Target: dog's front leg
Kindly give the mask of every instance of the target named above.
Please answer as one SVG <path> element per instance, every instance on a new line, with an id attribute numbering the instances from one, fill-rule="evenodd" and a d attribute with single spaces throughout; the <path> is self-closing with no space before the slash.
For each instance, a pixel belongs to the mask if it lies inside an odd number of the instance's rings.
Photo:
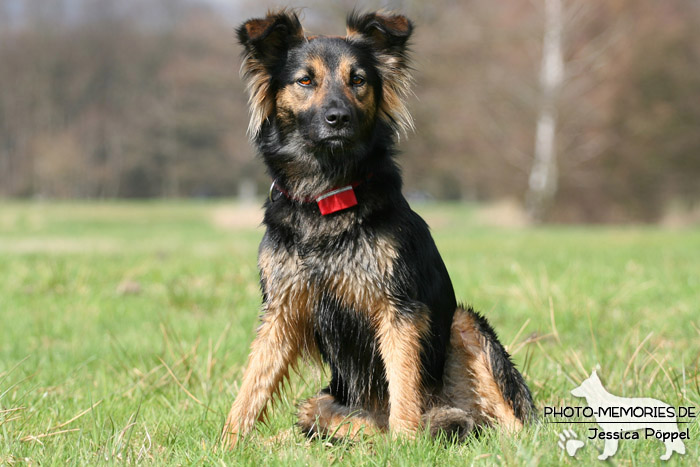
<path id="1" fill-rule="evenodd" d="M 264 416 L 267 404 L 279 388 L 281 382 L 288 376 L 289 366 L 296 360 L 300 353 L 299 329 L 292 329 L 289 320 L 283 317 L 266 314 L 260 327 L 257 336 L 253 342 L 247 367 L 244 373 L 243 380 L 239 393 L 230 411 L 222 433 L 222 441 L 225 446 L 232 447 L 238 442 L 239 438 L 249 433 L 255 422 Z"/>
<path id="2" fill-rule="evenodd" d="M 400 433 L 413 435 L 419 427 L 423 410 L 423 397 L 421 385 L 421 338 L 426 327 L 419 316 L 404 317 L 399 316 L 395 310 L 388 310 L 380 318 L 378 329 L 378 336 L 380 352 L 385 368 L 388 382 L 389 402 L 389 428 L 396 434 Z"/>

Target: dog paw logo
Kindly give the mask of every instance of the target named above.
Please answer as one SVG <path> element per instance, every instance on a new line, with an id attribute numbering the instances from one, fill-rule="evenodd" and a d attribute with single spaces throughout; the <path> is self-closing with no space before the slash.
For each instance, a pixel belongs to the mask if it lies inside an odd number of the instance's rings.
<path id="1" fill-rule="evenodd" d="M 560 441 L 558 442 L 558 446 L 567 453 L 570 457 L 574 457 L 577 451 L 584 446 L 584 442 L 578 439 L 577 434 L 573 430 L 569 429 L 565 429 L 562 433 L 559 434 Z"/>

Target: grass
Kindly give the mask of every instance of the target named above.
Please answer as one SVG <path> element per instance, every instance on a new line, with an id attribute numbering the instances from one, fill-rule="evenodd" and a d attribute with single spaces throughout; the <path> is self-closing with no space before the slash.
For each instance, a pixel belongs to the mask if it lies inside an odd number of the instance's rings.
<path id="1" fill-rule="evenodd" d="M 243 208 L 221 203 L 173 202 L 84 204 L 3 202 L 0 209 L 0 465 L 22 463 L 48 465 L 114 463 L 175 464 L 363 464 L 367 465 L 564 464 L 593 463 L 602 449 L 603 441 L 588 441 L 573 460 L 556 447 L 558 433 L 569 426 L 539 423 L 514 436 L 492 430 L 464 445 L 448 445 L 426 439 L 392 441 L 384 437 L 331 446 L 306 440 L 293 428 L 295 403 L 318 390 L 328 376 L 321 371 L 305 368 L 302 378 L 295 375 L 277 404 L 270 420 L 231 453 L 216 450 L 217 437 L 238 386 L 261 304 L 257 282 L 256 251 L 261 234 L 257 207 Z M 650 227 L 603 228 L 553 227 L 511 230 L 480 225 L 474 208 L 454 205 L 419 205 L 417 210 L 426 217 L 449 269 L 458 297 L 484 311 L 524 372 L 538 406 L 586 405 L 568 393 L 596 367 L 607 389 L 618 395 L 655 397 L 673 405 L 700 406 L 698 363 L 700 351 L 700 230 L 668 231 Z M 612 460 L 618 465 L 648 465 L 665 450 L 659 441 L 623 441 Z M 686 456 L 674 456 L 670 463 L 698 463 L 700 431 L 692 422 Z M 574 427 L 583 438 L 585 424 Z"/>

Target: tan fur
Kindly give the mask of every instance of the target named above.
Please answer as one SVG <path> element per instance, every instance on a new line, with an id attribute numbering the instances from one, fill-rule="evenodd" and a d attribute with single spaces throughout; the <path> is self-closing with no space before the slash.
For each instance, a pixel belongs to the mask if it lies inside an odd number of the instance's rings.
<path id="1" fill-rule="evenodd" d="M 280 90 L 276 96 L 277 116 L 290 125 L 295 115 L 313 108 L 321 108 L 326 100 L 328 90 L 333 81 L 345 84 L 344 92 L 345 96 L 354 107 L 362 110 L 366 113 L 368 120 L 372 119 L 376 112 L 376 105 L 374 91 L 371 86 L 362 86 L 354 88 L 351 84 L 351 77 L 356 64 L 350 56 L 345 56 L 340 58 L 340 64 L 336 70 L 331 71 L 320 57 L 313 57 L 306 63 L 315 84 L 311 89 L 302 87 L 295 83 L 287 85 Z M 301 72 L 297 78 L 301 78 L 307 74 Z M 310 89 L 313 92 L 309 95 Z"/>
<path id="2" fill-rule="evenodd" d="M 365 245 L 366 253 L 345 253 L 349 256 L 329 264 L 329 276 L 336 279 L 327 285 L 341 300 L 359 311 L 368 313 L 377 333 L 380 354 L 384 363 L 389 387 L 389 408 L 376 407 L 376 413 L 358 412 L 336 403 L 330 395 L 324 395 L 311 399 L 300 407 L 301 424 L 310 428 L 316 418 L 319 433 L 355 437 L 364 426 L 364 433 L 374 433 L 390 427 L 393 432 L 412 434 L 431 418 L 426 413 L 440 405 L 459 408 L 480 424 L 500 424 L 511 429 L 520 429 L 522 425 L 504 398 L 491 372 L 484 342 L 469 315 L 460 308 L 455 314 L 445 370 L 443 392 L 434 398 L 426 394 L 420 383 L 420 341 L 430 329 L 427 314 L 403 318 L 388 298 L 384 285 L 391 274 L 397 253 L 391 241 L 380 238 Z M 250 358 L 239 394 L 228 416 L 223 436 L 228 445 L 234 445 L 240 436 L 249 432 L 257 420 L 264 417 L 266 405 L 273 397 L 300 355 L 310 355 L 319 360 L 310 322 L 311 304 L 318 299 L 316 291 L 302 278 L 304 269 L 301 259 L 284 250 L 274 251 L 263 249 L 259 255 L 259 266 L 267 288 L 277 291 L 270 296 L 264 312 L 263 322 L 252 345 Z M 434 417 L 440 417 L 444 411 L 434 410 Z"/>
<path id="3" fill-rule="evenodd" d="M 274 108 L 272 99 L 269 92 L 270 82 L 270 78 L 263 66 L 258 60 L 249 57 L 245 59 L 241 68 L 241 73 L 246 76 L 247 88 L 249 96 L 249 106 L 251 115 L 248 128 L 248 133 L 253 137 L 257 135 L 263 123 L 271 114 Z"/>
<path id="4" fill-rule="evenodd" d="M 388 298 L 389 292 L 385 288 L 389 283 L 393 268 L 393 261 L 397 256 L 396 248 L 390 240 L 379 238 L 370 245 L 366 239 L 357 250 L 344 252 L 347 258 L 341 258 L 333 265 L 329 265 L 329 277 L 333 277 L 328 286 L 345 305 L 368 314 L 377 334 L 380 353 L 385 367 L 389 388 L 389 425 L 393 431 L 411 433 L 419 427 L 424 402 L 420 379 L 420 340 L 428 332 L 429 326 L 427 315 L 414 318 L 398 318 L 400 311 Z"/>
<path id="5" fill-rule="evenodd" d="M 342 257 L 328 265 L 328 276 L 334 279 L 323 288 L 332 290 L 346 305 L 368 314 L 377 334 L 380 354 L 384 363 L 389 387 L 389 408 L 376 407 L 377 413 L 355 412 L 336 403 L 331 396 L 325 395 L 310 400 L 299 409 L 302 424 L 318 417 L 318 432 L 355 437 L 364 425 L 366 434 L 381 431 L 388 426 L 396 433 L 413 433 L 431 418 L 425 413 L 442 405 L 461 409 L 479 424 L 500 424 L 511 429 L 520 429 L 522 425 L 503 396 L 491 372 L 486 345 L 468 313 L 459 308 L 455 314 L 445 370 L 443 392 L 434 398 L 426 394 L 420 383 L 420 342 L 429 330 L 428 313 L 404 318 L 388 298 L 388 291 L 384 289 L 393 270 L 393 260 L 398 256 L 392 241 L 381 238 L 361 244 L 359 252 L 338 252 Z M 310 355 L 318 359 L 310 320 L 311 306 L 320 292 L 309 286 L 310 282 L 302 279 L 304 268 L 302 260 L 284 250 L 274 251 L 263 249 L 259 255 L 259 266 L 267 288 L 276 292 L 269 297 L 261 327 L 251 349 L 251 354 L 240 391 L 227 419 L 224 435 L 228 443 L 235 444 L 239 436 L 249 432 L 256 420 L 264 417 L 267 402 L 272 398 L 300 355 Z M 442 412 L 433 410 L 438 418 Z"/>
<path id="6" fill-rule="evenodd" d="M 366 238 L 359 242 L 357 250 L 339 252 L 339 259 L 328 266 L 330 280 L 327 285 L 329 289 L 334 291 L 336 295 L 346 307 L 360 310 L 373 316 L 379 311 L 386 308 L 387 286 L 390 282 L 393 271 L 393 262 L 398 256 L 395 245 L 391 239 L 379 237 L 372 240 Z"/>
<path id="7" fill-rule="evenodd" d="M 353 409 L 336 402 L 334 397 L 329 394 L 322 394 L 305 401 L 301 404 L 298 411 L 299 423 L 305 431 L 336 438 L 346 438 L 355 439 L 360 433 L 371 435 L 379 433 L 386 429 L 386 419 L 382 419 L 381 415 L 371 414 L 364 410 Z"/>
<path id="8" fill-rule="evenodd" d="M 385 11 L 383 15 L 385 25 L 386 23 L 391 29 L 398 30 L 407 30 L 409 27 L 409 23 L 406 17 L 399 15 L 393 15 Z"/>
<path id="9" fill-rule="evenodd" d="M 336 35 L 310 35 L 312 36 L 307 36 L 307 40 L 311 41 L 324 37 L 322 38 L 327 38 L 344 39 L 344 36 Z"/>
<path id="10" fill-rule="evenodd" d="M 263 242 L 258 261 L 266 298 L 261 326 L 253 343 L 240 390 L 227 419 L 221 438 L 230 447 L 251 430 L 256 421 L 265 417 L 267 406 L 300 356 L 310 356 L 320 364 L 312 316 L 313 308 L 331 293 L 346 308 L 366 315 L 374 331 L 388 386 L 388 400 L 370 401 L 360 410 L 340 404 L 329 393 L 316 396 L 301 404 L 299 410 L 300 424 L 309 432 L 342 437 L 389 430 L 412 435 L 422 426 L 431 423 L 431 429 L 456 427 L 461 437 L 477 424 L 499 423 L 514 430 L 523 426 L 501 392 L 490 366 L 488 342 L 480 333 L 468 311 L 458 309 L 454 316 L 441 393 L 433 394 L 422 387 L 421 346 L 430 332 L 430 313 L 428 309 L 401 310 L 390 289 L 399 248 L 393 239 L 371 232 L 354 239 L 353 248 L 301 258 L 291 249 Z M 379 45 L 375 52 L 383 84 L 382 101 L 378 102 L 371 86 L 352 86 L 351 79 L 357 65 L 351 56 L 341 56 L 338 68 L 331 71 L 321 57 L 311 57 L 298 79 L 308 72 L 315 84 L 310 88 L 291 83 L 273 95 L 270 91 L 270 77 L 261 59 L 246 55 L 242 68 L 249 89 L 251 114 L 249 133 L 255 138 L 266 119 L 275 111 L 280 121 L 293 124 L 295 115 L 325 102 L 330 85 L 344 83 L 344 94 L 354 107 L 365 110 L 364 114 L 387 120 L 395 129 L 406 131 L 413 128 L 413 122 L 404 102 L 412 81 L 406 56 Z M 300 179 L 287 188 L 298 196 L 305 197 L 332 188 L 331 181 L 313 173 L 320 172 L 314 161 L 304 161 L 303 165 L 286 167 L 290 180 Z M 294 238 L 301 243 L 355 227 L 357 219 L 350 211 L 332 223 L 310 220 L 301 234 L 307 238 Z M 245 31 L 252 38 L 270 32 L 273 18 L 246 22 Z M 411 25 L 405 17 L 388 15 L 380 19 L 391 29 L 408 33 Z M 366 31 L 366 36 L 348 29 L 347 42 L 383 40 Z M 288 18 L 294 30 L 293 40 L 303 39 L 304 35 L 295 16 Z M 297 219 L 293 212 L 286 215 L 288 223 L 293 226 Z"/>
<path id="11" fill-rule="evenodd" d="M 289 368 L 294 366 L 299 356 L 305 351 L 314 356 L 313 350 L 307 347 L 313 343 L 313 335 L 309 320 L 310 306 L 309 297 L 314 292 L 299 281 L 295 274 L 298 267 L 298 258 L 283 253 L 264 250 L 259 254 L 259 265 L 263 280 L 277 292 L 270 297 L 263 311 L 263 320 L 256 337 L 251 346 L 251 350 L 240 391 L 228 415 L 222 436 L 227 444 L 232 445 L 236 443 L 239 436 L 249 432 L 256 421 L 264 417 L 267 403 L 278 392 L 281 382 L 288 377 Z"/>
<path id="12" fill-rule="evenodd" d="M 313 56 L 308 59 L 307 65 L 312 72 L 317 82 L 324 82 L 327 77 L 330 76 L 331 72 L 324 61 L 320 56 Z"/>
<path id="13" fill-rule="evenodd" d="M 349 83 L 354 68 L 356 64 L 352 57 L 344 55 L 340 57 L 337 69 L 336 74 L 337 79 L 341 80 L 347 83 Z"/>
<path id="14" fill-rule="evenodd" d="M 489 362 L 487 344 L 475 327 L 475 323 L 469 314 L 462 309 L 458 309 L 455 313 L 452 326 L 450 345 L 445 366 L 445 373 L 443 378 L 444 386 L 442 399 L 448 401 L 449 405 L 459 408 L 475 416 L 477 423 L 490 424 L 496 423 L 508 429 L 515 430 L 522 428 L 522 422 L 516 417 L 512 408 L 505 400 L 493 376 Z"/>
<path id="15" fill-rule="evenodd" d="M 387 298 L 387 292 L 383 287 L 388 283 L 397 253 L 394 244 L 386 239 L 365 240 L 362 252 L 338 252 L 342 257 L 328 265 L 327 277 L 335 278 L 329 286 L 345 302 L 362 312 L 368 313 L 376 328 L 381 355 L 386 368 L 389 385 L 389 426 L 397 432 L 414 432 L 419 427 L 424 402 L 420 385 L 420 339 L 427 331 L 429 322 L 422 318 L 414 322 L 408 319 L 396 319 L 399 312 Z M 275 291 L 268 299 L 261 328 L 252 346 L 250 360 L 244 374 L 243 383 L 227 420 L 224 436 L 231 445 L 237 442 L 238 436 L 249 432 L 256 420 L 262 416 L 267 402 L 276 392 L 282 380 L 287 377 L 287 367 L 293 364 L 300 354 L 315 354 L 317 349 L 308 347 L 315 342 L 310 324 L 311 303 L 318 299 L 316 291 L 309 287 L 309 281 L 303 280 L 304 267 L 300 259 L 284 250 L 274 251 L 263 249 L 259 255 L 259 266 L 266 289 Z M 338 419 L 330 417 L 326 425 L 338 425 Z"/>
<path id="16" fill-rule="evenodd" d="M 336 80 L 346 83 L 345 91 L 344 93 L 349 102 L 355 107 L 364 111 L 369 120 L 373 119 L 376 113 L 376 106 L 374 90 L 371 86 L 365 85 L 357 87 L 352 86 L 351 81 L 353 76 L 357 71 L 357 64 L 354 59 L 348 56 L 341 57 L 336 75 Z"/>
<path id="17" fill-rule="evenodd" d="M 404 100 L 410 93 L 410 89 L 413 81 L 409 72 L 406 68 L 399 65 L 399 60 L 391 56 L 379 57 L 379 63 L 381 63 L 380 70 L 384 76 L 391 76 L 391 79 L 385 79 L 383 89 L 383 98 L 380 109 L 383 114 L 383 118 L 391 122 L 405 133 L 414 130 L 414 124 L 413 119 Z"/>
<path id="18" fill-rule="evenodd" d="M 273 19 L 269 16 L 261 19 L 253 19 L 248 21 L 245 25 L 245 27 L 249 37 L 256 37 L 264 33 L 270 26 L 273 22 Z"/>
<path id="19" fill-rule="evenodd" d="M 264 417 L 267 402 L 276 394 L 282 381 L 287 378 L 289 369 L 299 355 L 300 343 L 294 341 L 298 335 L 293 328 L 284 325 L 280 317 L 264 320 L 252 345 L 250 356 L 239 393 L 229 413 L 223 433 L 224 441 L 232 445 L 237 442 L 239 434 L 242 435 L 250 431 L 256 421 Z"/>
<path id="20" fill-rule="evenodd" d="M 383 100 L 379 108 L 381 117 L 405 133 L 414 130 L 414 123 L 404 99 L 409 95 L 413 80 L 409 68 L 404 60 L 389 54 L 378 54 L 378 68 L 383 80 Z M 241 67 L 241 72 L 247 84 L 251 114 L 248 131 L 253 138 L 257 135 L 264 121 L 271 115 L 275 108 L 275 102 L 282 102 L 290 108 L 296 107 L 298 103 L 303 103 L 304 99 L 295 100 L 291 98 L 289 93 L 283 97 L 271 95 L 270 90 L 270 77 L 261 62 L 250 56 L 246 56 Z M 366 95 L 360 94 L 363 105 L 367 108 L 371 108 L 375 103 L 374 95 L 369 86 L 365 86 L 363 91 Z M 260 33 L 268 23 L 261 21 L 250 25 L 246 25 L 249 33 Z M 345 39 L 350 41 L 357 40 L 362 40 L 362 36 L 355 31 L 348 29 Z"/>
<path id="21" fill-rule="evenodd" d="M 389 283 L 393 268 L 393 260 L 398 256 L 393 242 L 380 238 L 369 244 L 367 239 L 358 250 L 345 252 L 348 258 L 339 258 L 335 266 L 339 270 L 330 272 L 329 277 L 334 278 L 328 286 L 346 306 L 368 314 L 377 334 L 380 354 L 385 367 L 389 394 L 388 422 L 393 432 L 414 433 L 420 425 L 421 416 L 423 408 L 423 392 L 421 387 L 420 354 L 420 340 L 428 332 L 429 322 L 422 316 L 418 317 L 414 323 L 410 318 L 400 319 L 396 317 L 401 313 L 388 298 L 389 292 L 385 288 Z"/>
<path id="22" fill-rule="evenodd" d="M 420 339 L 428 331 L 427 319 L 411 319 L 398 317 L 398 310 L 391 307 L 378 314 L 378 336 L 380 353 L 384 363 L 388 382 L 389 400 L 389 425 L 392 431 L 397 433 L 412 434 L 420 427 L 424 404 L 424 392 L 421 387 L 420 354 Z"/>
<path id="23" fill-rule="evenodd" d="M 399 130 L 405 133 L 414 130 L 414 121 L 404 100 L 410 95 L 413 82 L 410 68 L 404 58 L 387 53 L 377 53 L 378 70 L 383 80 L 382 94 L 383 99 L 380 106 L 381 117 L 387 121 Z M 385 12 L 381 15 L 384 22 L 397 29 L 404 29 L 408 27 L 408 23 L 405 17 Z M 367 40 L 360 32 L 348 27 L 346 40 L 361 42 Z"/>
<path id="24" fill-rule="evenodd" d="M 404 30 L 408 29 L 409 25 L 407 18 L 394 12 L 387 10 L 380 10 L 376 12 L 376 15 L 381 17 L 384 23 L 391 28 L 397 30 Z M 355 36 L 360 34 L 359 31 L 349 27 L 347 29 L 347 36 Z"/>
<path id="25" fill-rule="evenodd" d="M 499 424 L 509 429 L 520 429 L 523 425 L 515 416 L 511 407 L 504 399 L 491 371 L 486 345 L 469 314 L 459 308 L 455 313 L 445 371 L 443 392 L 435 397 L 426 394 L 420 383 L 420 341 L 430 329 L 427 314 L 411 318 L 403 318 L 389 300 L 383 286 L 391 273 L 396 252 L 393 243 L 379 238 L 373 245 L 366 245 L 368 256 L 357 255 L 332 263 L 339 269 L 329 277 L 337 277 L 331 288 L 345 302 L 369 314 L 376 331 L 389 385 L 389 408 L 376 407 L 376 412 L 357 411 L 339 404 L 329 395 L 321 395 L 302 404 L 299 411 L 301 424 L 309 429 L 316 423 L 315 430 L 325 435 L 354 437 L 361 433 L 376 433 L 390 427 L 393 432 L 412 434 L 422 425 L 435 422 L 449 414 L 449 407 L 460 409 L 477 424 Z M 300 355 L 317 355 L 310 323 L 310 307 L 317 294 L 299 275 L 303 270 L 302 261 L 285 250 L 275 251 L 261 250 L 259 257 L 259 265 L 265 285 L 278 292 L 270 296 L 258 335 L 252 345 L 250 358 L 239 394 L 228 416 L 223 436 L 228 445 L 234 445 L 240 436 L 250 431 L 256 420 L 264 417 L 267 402 L 272 398 Z M 378 248 L 383 254 L 376 254 Z"/>
<path id="26" fill-rule="evenodd" d="M 317 84 L 312 88 L 313 92 L 310 98 L 307 98 L 305 93 L 303 98 L 297 103 L 296 112 L 312 108 L 320 108 L 324 103 L 328 94 L 328 83 L 334 76 L 321 57 L 311 57 L 308 62 L 308 66 L 312 70 L 313 80 Z"/>
<path id="27" fill-rule="evenodd" d="M 247 53 L 243 60 L 240 72 L 246 84 L 249 97 L 248 101 L 251 115 L 248 128 L 248 132 L 251 137 L 257 136 L 264 122 L 274 112 L 275 98 L 270 91 L 270 83 L 271 77 L 260 60 Z M 268 11 L 267 18 L 250 20 L 245 25 L 246 31 L 250 37 L 256 37 L 264 33 L 274 21 L 274 15 L 288 14 L 288 10 L 281 9 L 276 11 Z M 297 32 L 297 38 L 304 39 L 304 33 L 302 29 Z"/>
<path id="28" fill-rule="evenodd" d="M 317 357 L 311 322 L 311 307 L 317 293 L 310 284 L 300 281 L 298 274 L 302 266 L 300 259 L 295 255 L 291 255 L 285 250 L 271 251 L 263 248 L 259 253 L 258 266 L 261 273 L 261 278 L 265 281 L 267 290 L 275 291 L 268 298 L 265 314 L 278 317 L 282 326 L 287 327 L 286 331 L 293 334 L 293 339 L 300 347 L 300 351 L 306 356 Z"/>
<path id="29" fill-rule="evenodd" d="M 321 83 L 321 86 L 314 86 L 314 91 L 310 99 L 308 96 L 308 88 L 301 87 L 296 83 L 288 84 L 278 92 L 276 99 L 278 114 L 284 115 L 287 114 L 294 115 L 320 105 L 324 101 L 326 94 L 326 88 L 323 84 L 329 74 L 327 67 L 321 58 L 317 57 L 312 57 L 308 63 L 308 67 L 311 72 L 310 75 L 316 83 Z M 304 77 L 307 73 L 300 73 L 297 79 Z"/>

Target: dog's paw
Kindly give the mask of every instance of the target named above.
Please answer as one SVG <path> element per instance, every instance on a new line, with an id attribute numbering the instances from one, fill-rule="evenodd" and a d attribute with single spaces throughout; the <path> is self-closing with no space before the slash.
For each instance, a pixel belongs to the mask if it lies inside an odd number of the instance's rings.
<path id="1" fill-rule="evenodd" d="M 458 408 L 439 407 L 431 410 L 423 416 L 423 423 L 429 426 L 430 433 L 433 438 L 444 435 L 447 440 L 455 440 L 461 443 L 474 429 L 475 425 L 474 418 L 467 412 Z"/>
<path id="2" fill-rule="evenodd" d="M 584 446 L 584 442 L 578 439 L 577 434 L 573 430 L 569 429 L 565 429 L 562 433 L 559 434 L 560 441 L 558 442 L 558 446 L 567 453 L 570 457 L 574 457 L 577 451 Z"/>
<path id="3" fill-rule="evenodd" d="M 241 437 L 239 423 L 234 422 L 229 419 L 226 423 L 222 431 L 221 438 L 221 448 L 225 450 L 230 450 L 234 448 L 238 443 Z"/>

